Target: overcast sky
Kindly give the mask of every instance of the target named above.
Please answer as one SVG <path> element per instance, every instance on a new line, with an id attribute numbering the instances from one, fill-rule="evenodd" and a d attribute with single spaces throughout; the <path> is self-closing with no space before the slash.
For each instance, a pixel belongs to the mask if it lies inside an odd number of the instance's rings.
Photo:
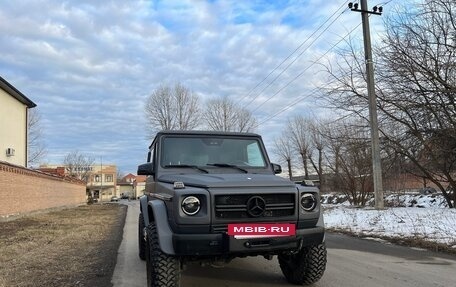
<path id="1" fill-rule="evenodd" d="M 327 51 L 361 22 L 360 14 L 346 10 L 347 1 L 301 0 L 287 1 L 90 1 L 15 0 L 2 2 L 0 9 L 0 75 L 35 102 L 41 115 L 47 152 L 46 163 L 61 163 L 65 154 L 74 150 L 93 156 L 98 163 L 103 156 L 103 162 L 117 164 L 122 173 L 135 172 L 137 165 L 145 161 L 148 144 L 144 107 L 145 99 L 160 85 L 170 85 L 179 82 L 199 95 L 202 100 L 227 96 L 253 111 L 260 124 L 256 132 L 262 135 L 272 158 L 272 141 L 282 130 L 288 117 L 296 114 L 313 115 L 332 115 L 320 108 L 314 96 L 302 97 L 318 86 L 326 84 L 322 64 L 334 57 L 333 50 Z M 381 33 L 382 19 L 377 17 L 371 17 L 371 27 L 374 39 Z M 300 45 L 296 53 L 255 90 L 251 90 Z M 275 82 L 269 84 L 298 54 L 302 54 Z M 328 20 L 323 29 L 335 20 L 319 38 L 315 30 Z M 267 121 L 274 114 L 292 103 L 296 103 L 285 112 Z M 360 25 L 351 35 L 359 38 L 363 34 Z M 368 1 L 370 6 L 386 1 Z"/>

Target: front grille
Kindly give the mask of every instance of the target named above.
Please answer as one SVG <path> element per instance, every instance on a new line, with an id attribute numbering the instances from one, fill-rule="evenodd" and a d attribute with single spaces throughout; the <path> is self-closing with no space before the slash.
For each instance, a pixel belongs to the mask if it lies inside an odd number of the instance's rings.
<path id="1" fill-rule="evenodd" d="M 216 218 L 225 219 L 238 219 L 253 218 L 247 211 L 247 203 L 250 198 L 254 196 L 260 196 L 266 203 L 264 212 L 259 218 L 281 217 L 292 216 L 295 212 L 295 194 L 288 194 L 251 194 L 229 195 L 215 195 L 215 214 Z"/>
<path id="2" fill-rule="evenodd" d="M 226 233 L 228 231 L 228 227 L 225 223 L 224 225 L 213 225 L 212 228 L 211 232 L 214 233 Z"/>

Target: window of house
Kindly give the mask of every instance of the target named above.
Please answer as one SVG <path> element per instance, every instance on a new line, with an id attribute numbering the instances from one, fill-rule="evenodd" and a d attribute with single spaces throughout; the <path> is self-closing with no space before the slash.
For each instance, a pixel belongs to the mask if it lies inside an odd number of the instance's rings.
<path id="1" fill-rule="evenodd" d="M 100 176 L 99 175 L 95 175 L 94 180 L 96 182 L 100 182 Z"/>
<path id="2" fill-rule="evenodd" d="M 105 175 L 105 178 L 106 182 L 112 182 L 113 180 L 113 175 L 109 174 Z"/>

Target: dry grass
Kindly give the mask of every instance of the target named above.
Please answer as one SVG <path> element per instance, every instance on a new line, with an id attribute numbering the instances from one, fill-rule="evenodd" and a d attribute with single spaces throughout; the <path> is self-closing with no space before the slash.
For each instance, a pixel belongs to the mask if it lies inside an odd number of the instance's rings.
<path id="1" fill-rule="evenodd" d="M 9 222 L 0 222 L 0 287 L 9 286 L 111 286 L 110 281 L 115 264 L 117 252 L 122 236 L 122 232 L 127 206 L 106 204 L 86 206 L 22 218 Z"/>

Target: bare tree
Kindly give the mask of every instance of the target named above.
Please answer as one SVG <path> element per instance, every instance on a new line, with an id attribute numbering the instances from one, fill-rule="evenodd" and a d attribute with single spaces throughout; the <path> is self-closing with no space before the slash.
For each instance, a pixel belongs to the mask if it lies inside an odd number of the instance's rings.
<path id="1" fill-rule="evenodd" d="M 29 167 L 39 165 L 44 158 L 47 152 L 43 139 L 43 133 L 41 123 L 41 115 L 35 107 L 34 109 L 28 109 L 27 120 L 27 158 L 27 163 Z"/>
<path id="2" fill-rule="evenodd" d="M 283 132 L 282 135 L 274 140 L 274 147 L 273 151 L 279 158 L 285 162 L 286 162 L 288 169 L 289 178 L 291 181 L 293 176 L 292 169 L 292 164 L 291 162 L 293 154 L 293 150 L 292 143 L 290 139 L 290 136 L 286 133 L 288 132 Z"/>
<path id="3" fill-rule="evenodd" d="M 327 147 L 327 166 L 333 173 L 330 183 L 332 189 L 343 192 L 348 197 L 350 204 L 364 206 L 369 198 L 373 191 L 373 186 L 371 170 L 371 158 L 368 131 L 368 126 L 361 126 L 355 122 L 344 122 L 330 126 L 325 131 L 325 140 Z"/>
<path id="4" fill-rule="evenodd" d="M 256 126 L 257 126 L 257 121 L 256 119 L 250 111 L 244 108 L 238 108 L 237 117 L 237 130 L 240 132 L 252 132 L 254 131 Z"/>
<path id="5" fill-rule="evenodd" d="M 148 120 L 150 133 L 153 134 L 159 130 L 191 130 L 197 128 L 199 125 L 200 120 L 199 97 L 181 84 L 177 84 L 173 87 L 165 86 L 160 86 L 148 97 L 145 108 L 147 120 Z"/>
<path id="6" fill-rule="evenodd" d="M 404 165 L 413 173 L 434 183 L 444 195 L 449 207 L 455 207 L 456 197 L 456 182 L 456 105 L 455 101 L 456 89 L 456 2 L 452 0 L 430 0 L 417 6 L 413 12 L 401 13 L 386 20 L 386 35 L 376 50 L 379 59 L 376 65 L 377 81 L 376 93 L 378 98 L 379 119 L 383 142 L 402 158 L 406 158 L 413 165 Z M 337 83 L 329 89 L 330 100 L 333 104 L 350 111 L 366 120 L 367 100 L 363 59 L 352 46 L 348 53 L 339 56 L 340 62 L 334 67 L 328 67 L 328 72 Z"/>
<path id="7" fill-rule="evenodd" d="M 311 135 L 310 132 L 311 120 L 300 115 L 292 118 L 288 120 L 288 124 L 287 129 L 291 137 L 291 141 L 294 148 L 301 158 L 305 174 L 305 179 L 309 179 L 308 160 L 311 153 L 310 148 Z"/>
<path id="8" fill-rule="evenodd" d="M 241 107 L 227 97 L 220 98 L 209 100 L 206 105 L 206 110 L 204 116 L 208 128 L 212 130 L 223 131 L 250 132 L 253 131 L 256 125 L 256 120 L 250 111 Z"/>
<path id="9" fill-rule="evenodd" d="M 317 173 L 319 178 L 320 186 L 320 190 L 324 190 L 325 187 L 324 176 L 323 159 L 325 144 L 324 134 L 325 127 L 329 125 L 321 120 L 315 120 L 311 122 L 310 128 L 311 146 L 308 153 L 310 162 Z M 314 157 L 313 151 L 316 151 L 317 155 L 315 160 Z"/>
<path id="10" fill-rule="evenodd" d="M 75 177 L 86 182 L 87 183 L 92 172 L 92 166 L 95 159 L 92 157 L 82 154 L 78 151 L 72 151 L 65 156 L 64 160 L 64 164 L 66 169 L 66 173 L 73 177 Z"/>
<path id="11" fill-rule="evenodd" d="M 123 178 L 125 175 L 120 169 L 117 169 L 116 176 L 116 182 L 121 182 Z"/>
<path id="12" fill-rule="evenodd" d="M 176 109 L 176 119 L 177 117 L 176 129 L 181 130 L 189 130 L 194 129 L 198 127 L 200 123 L 200 118 L 199 97 L 188 89 L 180 84 L 176 84 L 174 88 L 174 94 Z"/>
<path id="13" fill-rule="evenodd" d="M 451 0 L 431 0 L 419 6 L 417 13 L 409 16 L 389 19 L 387 27 L 387 34 L 384 39 L 385 45 L 378 50 L 381 60 L 379 67 L 379 72 L 382 82 L 380 93 L 385 103 L 382 107 L 385 119 L 393 122 L 402 133 L 392 136 L 387 133 L 388 142 L 401 154 L 407 157 L 416 167 L 419 175 L 428 179 L 438 187 L 445 197 L 449 207 L 456 207 L 456 192 L 448 192 L 448 188 L 456 191 L 456 106 L 455 102 L 456 90 L 456 2 Z"/>

